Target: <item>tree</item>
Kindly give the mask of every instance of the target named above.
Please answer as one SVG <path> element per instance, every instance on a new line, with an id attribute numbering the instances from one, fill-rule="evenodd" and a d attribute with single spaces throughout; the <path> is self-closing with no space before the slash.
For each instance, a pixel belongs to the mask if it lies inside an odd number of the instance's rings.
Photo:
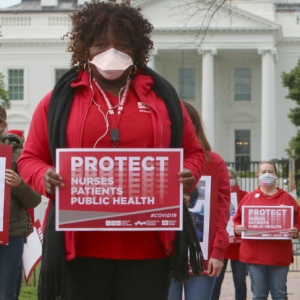
<path id="1" fill-rule="evenodd" d="M 226 0 L 177 0 L 171 9 L 171 15 L 175 15 L 179 16 L 184 27 L 189 27 L 197 29 L 194 32 L 195 39 L 194 43 L 200 47 L 205 38 L 209 28 L 214 19 L 215 15 L 221 7 L 225 4 Z M 231 0 L 226 2 L 230 4 Z"/>
<path id="2" fill-rule="evenodd" d="M 3 79 L 4 78 L 3 74 L 0 73 L 0 104 L 6 108 L 6 109 L 10 108 L 10 104 L 9 95 L 8 91 L 5 90 L 5 87 Z"/>
<path id="3" fill-rule="evenodd" d="M 296 102 L 298 106 L 294 108 L 290 109 L 288 116 L 292 123 L 296 126 L 300 126 L 300 58 L 295 68 L 288 73 L 284 72 L 282 74 L 282 82 L 283 86 L 288 88 L 290 90 L 285 98 L 290 99 Z M 291 157 L 293 148 L 295 151 L 295 158 L 300 158 L 300 130 L 298 130 L 297 135 L 290 140 L 288 149 L 286 149 L 287 154 Z"/>
<path id="4" fill-rule="evenodd" d="M 10 108 L 10 105 L 9 94 L 7 90 L 5 90 L 4 80 L 4 76 L 1 72 L 0 74 L 0 105 L 2 105 L 6 108 Z M 2 36 L 0 31 L 0 37 Z"/>
<path id="5" fill-rule="evenodd" d="M 296 101 L 297 105 L 295 108 L 290 109 L 288 116 L 292 123 L 296 126 L 300 126 L 300 58 L 295 68 L 288 73 L 282 72 L 282 82 L 283 86 L 288 88 L 289 92 L 286 98 Z M 289 145 L 289 149 L 286 149 L 287 153 L 292 159 L 292 172 L 293 174 L 291 180 L 290 179 L 291 184 L 296 184 L 297 192 L 298 196 L 300 193 L 300 130 L 298 130 L 297 135 L 290 140 Z"/>

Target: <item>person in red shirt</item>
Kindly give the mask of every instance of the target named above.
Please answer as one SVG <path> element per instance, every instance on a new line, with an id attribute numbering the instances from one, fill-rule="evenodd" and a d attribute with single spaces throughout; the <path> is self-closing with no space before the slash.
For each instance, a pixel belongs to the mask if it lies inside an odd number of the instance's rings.
<path id="1" fill-rule="evenodd" d="M 229 243 L 228 249 L 225 254 L 224 265 L 222 270 L 220 274 L 217 278 L 214 287 L 212 295 L 211 300 L 219 300 L 220 296 L 222 283 L 224 279 L 225 273 L 227 266 L 229 258 L 230 260 L 233 280 L 234 284 L 235 292 L 235 300 L 246 300 L 247 296 L 247 291 L 246 276 L 247 268 L 246 264 L 240 261 L 239 260 L 240 243 Z M 228 166 L 228 173 L 230 181 L 230 186 L 238 186 L 239 184 L 238 179 L 239 181 L 238 175 L 236 170 Z M 246 191 L 239 189 L 239 199 L 241 200 L 247 193 Z"/>
<path id="2" fill-rule="evenodd" d="M 73 27 L 67 35 L 70 39 L 67 50 L 72 53 L 71 63 L 72 67 L 58 81 L 53 90 L 42 99 L 35 110 L 23 152 L 19 162 L 21 174 L 27 182 L 42 194 L 50 198 L 46 219 L 41 270 L 38 291 L 39 300 L 51 300 L 55 299 L 68 300 L 166 300 L 168 292 L 171 257 L 181 254 L 174 247 L 175 231 L 74 231 L 59 232 L 55 231 L 55 207 L 54 203 L 55 189 L 65 187 L 65 179 L 55 171 L 55 154 L 57 148 L 184 148 L 183 170 L 178 175 L 178 180 L 182 183 L 184 192 L 192 190 L 201 176 L 205 159 L 203 150 L 197 138 L 192 123 L 173 86 L 161 76 L 146 66 L 153 48 L 153 43 L 149 37 L 154 27 L 141 15 L 140 10 L 130 6 L 129 1 L 110 1 L 90 1 L 71 15 Z"/>
<path id="3" fill-rule="evenodd" d="M 288 238 L 284 239 L 248 239 L 242 238 L 240 249 L 240 261 L 246 263 L 248 267 L 251 283 L 251 290 L 253 294 L 253 299 L 267 299 L 270 291 L 272 299 L 288 299 L 287 294 L 287 278 L 289 266 L 293 261 L 292 240 L 297 238 L 300 227 L 300 221 L 299 206 L 294 198 L 276 185 L 278 174 L 276 166 L 272 161 L 264 161 L 259 164 L 257 175 L 259 182 L 258 188 L 244 196 L 242 200 L 239 204 L 238 209 L 234 217 L 234 221 L 235 233 L 240 236 L 243 232 L 247 232 L 247 228 L 242 225 L 242 210 L 244 206 L 252 206 L 257 208 L 261 206 L 280 206 L 283 210 L 285 206 L 293 206 L 293 225 L 288 231 Z"/>
<path id="4" fill-rule="evenodd" d="M 172 278 L 168 298 L 170 300 L 181 300 L 183 291 L 185 296 L 185 300 L 210 299 L 216 279 L 219 276 L 223 266 L 224 255 L 228 247 L 229 239 L 226 228 L 229 218 L 230 196 L 230 189 L 228 173 L 226 164 L 222 158 L 216 153 L 212 151 L 209 143 L 205 135 L 203 123 L 197 110 L 188 102 L 184 101 L 184 104 L 194 125 L 198 138 L 205 152 L 206 160 L 208 162 L 216 162 L 218 166 L 218 197 L 217 208 L 216 229 L 215 234 L 213 237 L 213 248 L 210 256 L 208 260 L 206 275 L 198 276 L 190 275 L 189 279 L 183 282 L 179 282 Z M 193 220 L 195 220 L 195 213 L 200 210 L 190 203 L 189 210 L 193 216 Z M 198 199 L 198 190 L 196 189 L 189 195 L 191 200 Z M 199 237 L 199 242 L 202 241 L 202 237 L 197 228 L 197 232 Z M 201 223 L 201 219 L 197 218 L 200 221 Z"/>

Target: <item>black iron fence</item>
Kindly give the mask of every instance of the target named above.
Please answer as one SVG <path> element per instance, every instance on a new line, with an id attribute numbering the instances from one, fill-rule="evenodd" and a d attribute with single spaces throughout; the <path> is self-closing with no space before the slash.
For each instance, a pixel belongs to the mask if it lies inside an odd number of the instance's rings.
<path id="1" fill-rule="evenodd" d="M 260 161 L 253 161 L 249 162 L 227 162 L 227 166 L 234 168 L 238 173 L 239 179 L 239 184 L 241 189 L 249 192 L 255 190 L 258 185 L 258 181 L 256 175 Z M 289 160 L 285 159 L 281 160 L 272 160 L 275 164 L 277 168 L 279 174 L 277 182 L 279 187 L 283 189 L 287 190 L 288 186 L 289 170 Z"/>
<path id="2" fill-rule="evenodd" d="M 294 272 L 300 272 L 300 240 L 298 237 L 298 240 L 294 240 L 293 243 L 293 248 L 294 260 L 293 264 L 290 265 L 289 271 Z"/>

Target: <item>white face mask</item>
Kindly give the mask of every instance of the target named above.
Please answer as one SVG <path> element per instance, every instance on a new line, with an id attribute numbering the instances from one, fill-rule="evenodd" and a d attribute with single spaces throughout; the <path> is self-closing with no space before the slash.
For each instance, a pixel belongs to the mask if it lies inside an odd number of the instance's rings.
<path id="1" fill-rule="evenodd" d="M 109 80 L 113 80 L 119 78 L 127 68 L 133 65 L 133 61 L 131 57 L 128 55 L 113 48 L 110 49 L 95 56 L 94 57 L 92 61 L 89 62 L 95 65 L 100 74 L 104 77 Z"/>
<path id="2" fill-rule="evenodd" d="M 234 179 L 230 179 L 230 186 L 234 186 L 237 185 L 236 180 Z"/>
<path id="3" fill-rule="evenodd" d="M 276 182 L 277 178 L 274 174 L 270 173 L 266 173 L 262 175 L 259 178 L 260 184 L 264 186 L 270 186 L 274 184 Z"/>

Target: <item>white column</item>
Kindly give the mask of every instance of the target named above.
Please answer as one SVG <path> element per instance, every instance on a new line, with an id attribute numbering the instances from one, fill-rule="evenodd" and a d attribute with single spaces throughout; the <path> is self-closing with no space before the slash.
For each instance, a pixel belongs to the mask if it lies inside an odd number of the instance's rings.
<path id="1" fill-rule="evenodd" d="M 152 51 L 151 51 L 150 55 L 150 59 L 148 63 L 147 62 L 147 66 L 153 70 L 155 70 L 155 56 L 156 56 L 158 51 L 155 49 Z"/>
<path id="2" fill-rule="evenodd" d="M 215 141 L 214 124 L 214 65 L 214 58 L 213 56 L 217 53 L 217 49 L 207 48 L 201 48 L 197 51 L 202 55 L 202 117 L 204 124 L 206 136 L 212 148 L 214 148 Z"/>
<path id="3" fill-rule="evenodd" d="M 258 53 L 262 55 L 262 76 L 261 107 L 261 160 L 267 160 L 276 159 L 276 149 L 275 151 L 276 143 L 276 115 L 275 86 L 275 62 L 276 48 L 261 48 L 263 49 L 258 49 Z"/>

